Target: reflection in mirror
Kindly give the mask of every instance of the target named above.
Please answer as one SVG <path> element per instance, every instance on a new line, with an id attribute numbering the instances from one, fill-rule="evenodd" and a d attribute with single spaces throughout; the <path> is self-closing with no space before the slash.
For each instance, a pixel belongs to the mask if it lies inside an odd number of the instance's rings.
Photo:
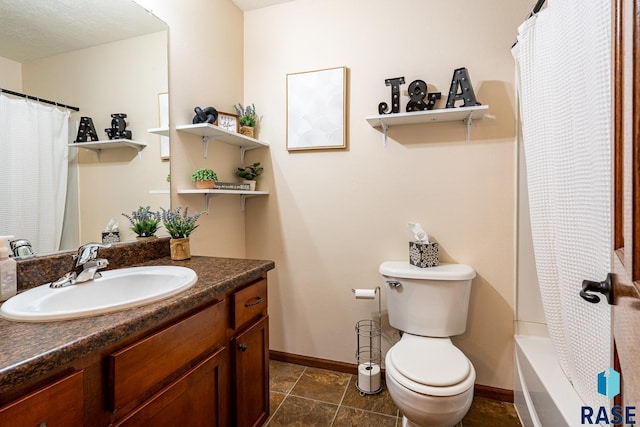
<path id="1" fill-rule="evenodd" d="M 147 129 L 160 127 L 160 98 L 168 92 L 167 57 L 168 31 L 167 25 L 131 0 L 47 0 L 1 0 L 0 8 L 0 88 L 77 107 L 81 111 L 66 110 L 68 130 L 62 139 L 64 166 L 49 166 L 55 179 L 61 178 L 51 191 L 38 186 L 25 189 L 27 178 L 39 175 L 40 166 L 30 166 L 21 174 L 12 174 L 6 170 L 21 165 L 16 156 L 32 158 L 41 153 L 41 162 L 54 158 L 46 150 L 45 137 L 34 136 L 21 140 L 13 135 L 9 147 L 2 146 L 10 131 L 0 126 L 0 167 L 3 171 L 3 188 L 0 192 L 0 233 L 31 241 L 35 253 L 42 254 L 63 249 L 76 249 L 81 243 L 101 240 L 102 232 L 113 217 L 118 221 L 122 241 L 134 238 L 122 213 L 129 213 L 141 206 L 150 206 L 154 210 L 170 206 L 168 177 L 169 171 L 168 155 L 161 153 L 160 136 L 148 133 Z M 92 117 L 99 140 L 109 139 L 104 129 L 111 128 L 111 114 L 126 113 L 127 130 L 132 132 L 131 140 L 145 145 L 141 152 L 129 147 L 97 151 L 65 146 L 75 140 L 80 117 Z M 0 99 L 20 100 L 24 104 L 26 99 L 0 93 Z M 62 214 L 55 213 L 55 204 L 62 204 Z M 51 233 L 58 221 L 61 225 L 59 233 Z M 43 211 L 39 218 L 35 206 Z"/>

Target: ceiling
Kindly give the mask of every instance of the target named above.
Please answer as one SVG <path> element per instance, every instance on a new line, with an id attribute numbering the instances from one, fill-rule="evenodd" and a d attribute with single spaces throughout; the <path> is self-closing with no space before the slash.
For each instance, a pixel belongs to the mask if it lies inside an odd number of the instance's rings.
<path id="1" fill-rule="evenodd" d="M 232 0 L 241 10 L 246 11 L 265 7 L 277 4 L 289 2 L 294 0 Z"/>
<path id="2" fill-rule="evenodd" d="M 167 25 L 131 0 L 14 0 L 0 0 L 0 56 L 21 63 L 50 56 L 160 31 L 167 29 Z"/>

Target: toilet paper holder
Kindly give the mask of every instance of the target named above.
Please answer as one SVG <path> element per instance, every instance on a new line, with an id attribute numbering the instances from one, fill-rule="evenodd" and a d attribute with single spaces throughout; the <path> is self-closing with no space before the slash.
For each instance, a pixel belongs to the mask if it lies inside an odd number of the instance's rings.
<path id="1" fill-rule="evenodd" d="M 357 321 L 355 329 L 357 338 L 357 347 L 356 356 L 358 371 L 358 378 L 356 385 L 361 395 L 370 394 L 376 394 L 382 391 L 381 366 L 381 327 L 375 320 L 369 319 Z"/>
<path id="2" fill-rule="evenodd" d="M 377 288 L 371 289 L 356 289 L 352 288 L 352 293 L 354 293 L 356 299 L 376 299 L 376 298 L 381 290 L 380 286 L 375 287 Z M 382 319 L 381 318 L 381 297 L 378 297 L 378 320 Z"/>

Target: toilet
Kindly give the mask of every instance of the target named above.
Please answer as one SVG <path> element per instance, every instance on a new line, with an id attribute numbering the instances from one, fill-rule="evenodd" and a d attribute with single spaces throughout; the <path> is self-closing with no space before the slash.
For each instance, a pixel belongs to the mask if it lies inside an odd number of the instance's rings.
<path id="1" fill-rule="evenodd" d="M 381 263 L 379 270 L 383 276 L 390 325 L 403 333 L 400 341 L 391 347 L 385 356 L 386 382 L 389 393 L 403 416 L 403 426 L 452 427 L 462 420 L 472 403 L 476 373 L 474 367 L 462 351 L 452 344 L 450 337 L 464 333 L 466 328 L 469 298 L 472 280 L 475 276 L 474 268 L 463 264 L 441 264 L 435 267 L 421 268 L 412 265 L 408 262 L 394 261 Z"/>

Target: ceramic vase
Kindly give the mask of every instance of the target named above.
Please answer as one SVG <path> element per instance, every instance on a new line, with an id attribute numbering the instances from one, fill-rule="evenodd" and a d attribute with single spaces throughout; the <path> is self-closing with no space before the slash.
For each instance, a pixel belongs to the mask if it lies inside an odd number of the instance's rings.
<path id="1" fill-rule="evenodd" d="M 255 191 L 256 189 L 256 181 L 254 180 L 243 180 L 243 183 L 251 185 L 250 186 L 250 191 Z"/>
<path id="2" fill-rule="evenodd" d="M 190 247 L 190 241 L 188 237 L 186 238 L 170 238 L 170 251 L 172 260 L 185 260 L 191 258 Z"/>

